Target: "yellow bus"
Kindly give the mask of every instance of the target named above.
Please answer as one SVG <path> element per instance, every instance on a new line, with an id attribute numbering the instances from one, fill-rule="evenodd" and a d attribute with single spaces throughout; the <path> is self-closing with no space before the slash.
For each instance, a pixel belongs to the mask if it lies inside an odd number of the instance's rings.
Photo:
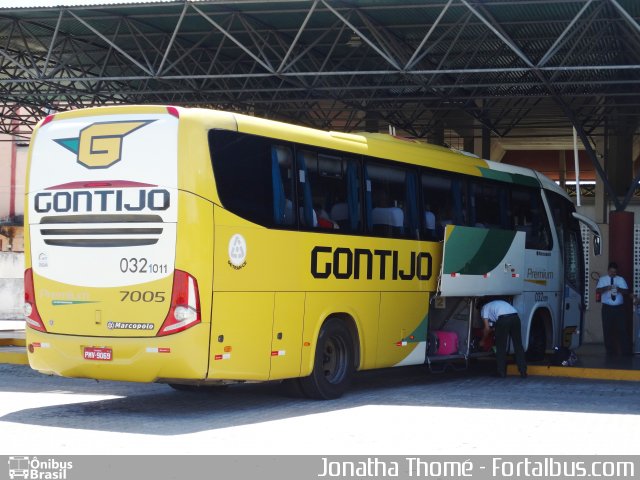
<path id="1" fill-rule="evenodd" d="M 25 300 L 29 362 L 39 372 L 72 377 L 164 383 L 183 388 L 252 381 L 286 380 L 311 398 L 336 398 L 345 392 L 356 370 L 442 362 L 487 354 L 477 345 L 475 299 L 485 295 L 501 295 L 513 302 L 523 318 L 523 340 L 531 355 L 538 356 L 558 345 L 577 346 L 580 341 L 584 279 L 579 219 L 597 233 L 596 224 L 576 214 L 569 197 L 545 176 L 530 170 L 494 163 L 448 149 L 382 135 L 327 132 L 223 111 L 157 106 L 115 106 L 58 113 L 44 118 L 35 129 L 30 146 L 27 184 Z"/>

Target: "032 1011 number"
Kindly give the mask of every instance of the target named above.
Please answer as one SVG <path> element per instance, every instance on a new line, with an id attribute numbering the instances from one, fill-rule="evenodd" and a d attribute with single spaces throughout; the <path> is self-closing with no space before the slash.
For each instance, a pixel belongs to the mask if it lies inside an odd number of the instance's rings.
<path id="1" fill-rule="evenodd" d="M 140 301 L 149 303 L 152 302 L 165 302 L 165 292 L 159 291 L 135 291 L 120 291 L 121 296 L 121 302 L 129 301 L 134 302 L 140 302 Z"/>
<path id="2" fill-rule="evenodd" d="M 167 264 L 162 264 L 152 263 L 146 258 L 142 257 L 138 258 L 132 257 L 130 258 L 121 258 L 120 263 L 120 269 L 122 273 L 168 273 L 168 268 Z"/>

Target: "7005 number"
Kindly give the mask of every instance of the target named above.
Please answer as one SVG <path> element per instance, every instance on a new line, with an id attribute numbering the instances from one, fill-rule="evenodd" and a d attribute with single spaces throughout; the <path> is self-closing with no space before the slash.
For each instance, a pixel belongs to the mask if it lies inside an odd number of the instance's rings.
<path id="1" fill-rule="evenodd" d="M 134 302 L 140 302 L 140 301 L 149 303 L 152 302 L 165 302 L 165 292 L 159 291 L 120 291 L 121 296 L 121 302 L 129 301 Z"/>
<path id="2" fill-rule="evenodd" d="M 123 274 L 128 272 L 133 273 L 168 273 L 168 269 L 167 264 L 162 264 L 150 263 L 147 258 L 142 257 L 138 258 L 133 257 L 131 258 L 121 258 L 120 263 L 120 269 Z"/>

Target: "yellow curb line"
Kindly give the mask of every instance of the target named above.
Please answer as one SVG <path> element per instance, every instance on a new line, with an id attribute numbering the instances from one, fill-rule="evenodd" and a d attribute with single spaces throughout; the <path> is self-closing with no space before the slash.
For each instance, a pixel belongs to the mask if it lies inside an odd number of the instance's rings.
<path id="1" fill-rule="evenodd" d="M 25 347 L 26 345 L 26 340 L 23 338 L 0 338 L 0 346 L 12 346 Z"/>
<path id="2" fill-rule="evenodd" d="M 0 351 L 0 364 L 10 364 L 27 365 L 29 364 L 26 349 L 22 349 L 15 351 Z"/>
<path id="3" fill-rule="evenodd" d="M 570 367 L 544 366 L 528 366 L 527 371 L 529 375 L 538 376 L 581 378 L 604 380 L 633 381 L 640 381 L 640 370 L 628 370 L 614 369 L 592 368 Z M 519 375 L 516 365 L 509 365 L 507 371 L 508 375 Z"/>

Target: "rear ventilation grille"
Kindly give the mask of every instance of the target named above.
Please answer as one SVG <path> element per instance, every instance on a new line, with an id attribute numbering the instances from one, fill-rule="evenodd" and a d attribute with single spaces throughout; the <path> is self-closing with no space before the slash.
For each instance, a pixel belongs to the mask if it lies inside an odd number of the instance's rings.
<path id="1" fill-rule="evenodd" d="M 157 215 L 84 215 L 50 216 L 42 218 L 40 232 L 46 245 L 68 247 L 120 247 L 143 246 L 156 244 L 163 231 L 162 218 Z"/>

